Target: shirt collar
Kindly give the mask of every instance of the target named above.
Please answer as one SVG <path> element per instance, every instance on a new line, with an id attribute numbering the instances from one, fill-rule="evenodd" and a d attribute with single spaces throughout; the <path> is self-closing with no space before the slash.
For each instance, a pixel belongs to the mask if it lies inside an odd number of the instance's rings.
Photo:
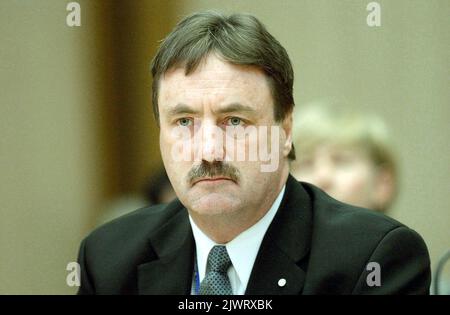
<path id="1" fill-rule="evenodd" d="M 225 244 L 234 268 L 242 285 L 246 288 L 257 255 L 264 236 L 274 217 L 281 203 L 285 190 L 285 184 L 269 210 L 259 221 L 249 228 L 241 233 L 231 241 Z M 190 215 L 189 218 L 192 228 L 196 246 L 197 265 L 200 281 L 202 281 L 205 275 L 208 255 L 213 246 L 218 245 L 200 230 Z"/>

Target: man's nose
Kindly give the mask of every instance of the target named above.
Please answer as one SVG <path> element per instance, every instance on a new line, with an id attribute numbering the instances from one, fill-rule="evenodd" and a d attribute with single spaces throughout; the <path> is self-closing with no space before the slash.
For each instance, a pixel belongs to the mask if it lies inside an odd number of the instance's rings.
<path id="1" fill-rule="evenodd" d="M 199 143 L 197 151 L 200 153 L 200 159 L 209 162 L 219 161 L 223 161 L 224 157 L 224 134 L 223 130 L 213 123 L 206 122 L 201 125 L 198 136 Z"/>

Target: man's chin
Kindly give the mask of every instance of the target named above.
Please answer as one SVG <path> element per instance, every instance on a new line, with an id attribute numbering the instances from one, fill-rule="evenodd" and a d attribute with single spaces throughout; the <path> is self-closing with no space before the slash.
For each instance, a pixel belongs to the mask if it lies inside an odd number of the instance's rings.
<path id="1" fill-rule="evenodd" d="M 214 215 L 231 214 L 239 209 L 240 201 L 238 198 L 234 198 L 231 196 L 225 196 L 221 194 L 215 193 L 210 193 L 195 200 L 192 204 L 191 210 L 200 215 Z"/>

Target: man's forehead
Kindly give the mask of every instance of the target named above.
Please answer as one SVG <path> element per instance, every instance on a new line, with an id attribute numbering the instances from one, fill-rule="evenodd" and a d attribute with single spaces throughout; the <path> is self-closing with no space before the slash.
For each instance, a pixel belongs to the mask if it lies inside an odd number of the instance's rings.
<path id="1" fill-rule="evenodd" d="M 244 84 L 259 83 L 265 79 L 265 74 L 262 70 L 255 66 L 249 65 L 237 65 L 223 60 L 213 54 L 211 54 L 202 60 L 194 70 L 187 76 L 185 72 L 186 70 L 185 65 L 181 64 L 172 68 L 165 72 L 161 79 L 164 82 L 177 82 L 184 85 L 191 84 L 203 85 L 207 87 L 223 84 Z"/>
<path id="2" fill-rule="evenodd" d="M 161 79 L 161 88 L 165 85 L 170 85 L 170 88 L 176 88 L 180 89 L 189 88 L 207 89 L 218 88 L 218 89 L 225 88 L 233 88 L 247 86 L 258 86 L 266 83 L 266 79 L 263 73 L 255 69 L 243 70 L 245 69 L 203 69 L 186 75 L 184 68 L 177 68 L 166 73 Z"/>
<path id="3" fill-rule="evenodd" d="M 267 102 L 267 98 L 271 98 L 269 86 L 263 74 L 259 77 L 255 72 L 246 72 L 244 71 L 240 73 L 223 71 L 224 72 L 214 72 L 207 69 L 186 76 L 183 69 L 178 69 L 169 73 L 162 78 L 160 85 L 160 100 L 163 102 L 176 99 L 179 101 L 184 101 L 201 97 L 209 96 L 222 99 L 234 102 L 247 102 L 254 103 Z"/>
<path id="4" fill-rule="evenodd" d="M 246 88 L 245 85 L 238 85 L 228 86 L 217 84 L 217 80 L 215 85 L 209 83 L 205 85 L 198 86 L 194 85 L 186 85 L 180 84 L 178 88 L 171 85 L 166 88 L 162 87 L 160 95 L 160 103 L 165 106 L 173 106 L 178 103 L 185 103 L 190 105 L 201 104 L 208 104 L 217 106 L 229 103 L 235 103 L 246 104 L 250 106 L 258 108 L 264 104 L 271 103 L 271 95 L 269 91 L 264 92 L 260 89 L 252 88 Z"/>

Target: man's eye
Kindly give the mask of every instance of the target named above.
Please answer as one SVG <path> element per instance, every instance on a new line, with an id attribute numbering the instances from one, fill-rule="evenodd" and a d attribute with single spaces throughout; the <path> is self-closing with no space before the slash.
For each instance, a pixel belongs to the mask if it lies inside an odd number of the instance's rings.
<path id="1" fill-rule="evenodd" d="M 227 120 L 227 125 L 236 126 L 238 126 L 242 124 L 243 122 L 241 118 L 236 117 L 232 117 Z"/>
<path id="2" fill-rule="evenodd" d="M 180 118 L 182 119 L 178 119 L 177 123 L 181 126 L 190 126 L 192 122 L 192 120 L 188 118 Z"/>

